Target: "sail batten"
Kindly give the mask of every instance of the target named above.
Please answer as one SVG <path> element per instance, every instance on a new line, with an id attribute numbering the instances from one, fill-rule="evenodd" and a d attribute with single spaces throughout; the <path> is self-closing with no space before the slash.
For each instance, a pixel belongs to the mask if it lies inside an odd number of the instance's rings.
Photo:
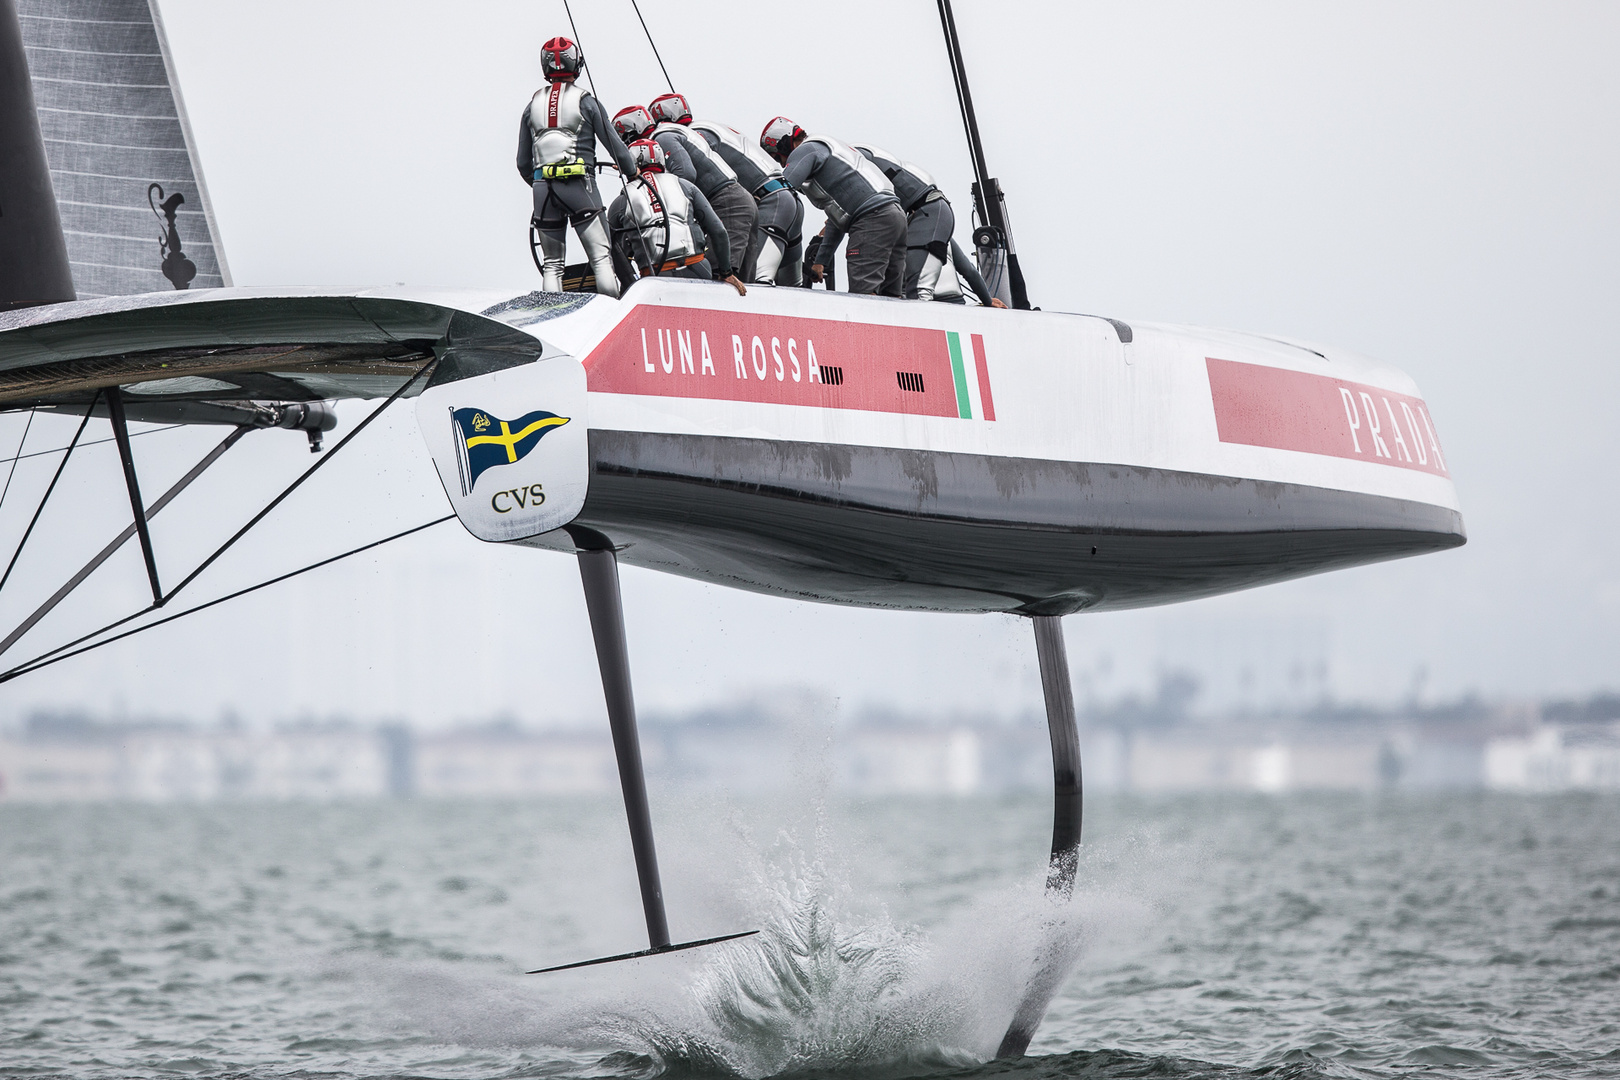
<path id="1" fill-rule="evenodd" d="M 231 281 L 156 0 L 16 0 L 39 122 L 76 292 L 82 299 L 170 289 L 229 286 Z"/>

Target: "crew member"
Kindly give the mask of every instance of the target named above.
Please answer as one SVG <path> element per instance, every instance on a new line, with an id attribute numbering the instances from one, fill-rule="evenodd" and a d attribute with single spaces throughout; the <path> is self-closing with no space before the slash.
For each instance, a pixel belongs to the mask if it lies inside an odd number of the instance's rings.
<path id="1" fill-rule="evenodd" d="M 932 299 L 937 302 L 966 304 L 960 284 L 965 281 L 984 307 L 1006 308 L 1006 304 L 992 295 L 976 264 L 953 238 L 949 246 L 952 259 L 951 266 L 941 269 Z"/>
<path id="2" fill-rule="evenodd" d="M 523 114 L 520 124 L 517 169 L 533 189 L 534 219 L 541 245 L 543 289 L 561 292 L 566 251 L 566 225 L 572 223 L 592 267 L 598 292 L 618 297 L 619 284 L 613 270 L 610 238 L 602 216 L 605 210 L 594 178 L 595 144 L 599 139 L 628 179 L 636 177 L 636 167 L 623 143 L 608 136 L 611 128 L 605 111 L 595 97 L 575 83 L 584 65 L 579 47 L 567 37 L 554 37 L 542 47 L 542 68 L 549 85 L 536 93 Z"/>
<path id="3" fill-rule="evenodd" d="M 661 145 L 651 140 L 637 140 L 628 149 L 640 174 L 613 203 L 607 214 L 615 246 L 640 269 L 641 274 L 726 281 L 746 296 L 746 289 L 733 273 L 727 229 L 696 184 L 666 172 L 668 158 Z"/>
<path id="4" fill-rule="evenodd" d="M 819 280 L 846 234 L 850 238 L 846 258 L 850 293 L 901 297 L 906 259 L 906 218 L 888 178 L 877 167 L 849 145 L 828 136 L 809 136 L 788 117 L 776 117 L 767 124 L 760 138 L 761 147 L 784 165 L 784 181 L 807 196 L 828 218 L 816 262 L 811 268 L 812 279 Z"/>
<path id="5" fill-rule="evenodd" d="M 950 247 L 955 228 L 954 210 L 931 176 L 919 167 L 873 146 L 857 144 L 855 148 L 889 178 L 908 221 L 906 266 L 903 294 L 910 299 L 933 300 L 943 271 L 953 262 Z"/>
<path id="6" fill-rule="evenodd" d="M 728 229 L 733 266 L 743 268 L 758 209 L 754 197 L 738 181 L 738 176 L 726 160 L 715 152 L 704 138 L 689 131 L 692 116 L 686 99 L 681 94 L 669 93 L 655 98 L 647 109 L 656 126 L 651 137 L 670 155 L 670 172 L 697 185 Z M 685 154 L 677 155 L 673 150 L 678 146 Z"/>
<path id="7" fill-rule="evenodd" d="M 803 205 L 783 180 L 781 166 L 736 130 L 723 124 L 694 120 L 688 124 L 734 172 L 740 185 L 751 193 L 757 202 L 758 211 L 743 264 L 743 279 L 751 283 L 798 286 L 802 280 L 803 224 Z"/>

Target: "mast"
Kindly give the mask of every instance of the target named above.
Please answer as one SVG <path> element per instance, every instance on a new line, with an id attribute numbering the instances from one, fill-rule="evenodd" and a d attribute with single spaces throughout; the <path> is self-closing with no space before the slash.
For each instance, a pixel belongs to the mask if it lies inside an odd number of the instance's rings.
<path id="1" fill-rule="evenodd" d="M 0 311 L 76 299 L 66 247 L 36 111 L 18 14 L 12 0 L 0 0 Z"/>
<path id="2" fill-rule="evenodd" d="M 981 224 L 973 233 L 981 270 L 992 291 L 1016 308 L 1030 309 L 1028 295 L 1012 236 L 1003 193 L 997 179 L 990 176 L 983 149 L 950 0 L 937 0 L 953 77 L 973 165 L 975 179 L 972 189 L 975 211 Z"/>

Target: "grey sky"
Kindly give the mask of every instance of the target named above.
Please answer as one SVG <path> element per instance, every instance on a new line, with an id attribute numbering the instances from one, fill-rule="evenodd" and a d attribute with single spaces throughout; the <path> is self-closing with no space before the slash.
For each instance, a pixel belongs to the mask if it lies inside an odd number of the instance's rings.
<path id="1" fill-rule="evenodd" d="M 1046 308 L 1252 330 L 1332 343 L 1393 362 L 1414 375 L 1432 407 L 1461 495 L 1471 541 L 1463 550 L 1157 611 L 1070 618 L 1065 625 L 1082 692 L 1111 696 L 1148 685 L 1167 666 L 1199 670 L 1214 704 L 1317 693 L 1386 700 L 1405 696 L 1422 668 L 1426 695 L 1577 693 L 1620 683 L 1620 574 L 1615 553 L 1620 237 L 1619 9 L 1609 4 L 959 4 L 958 16 L 992 167 L 1007 189 L 1033 300 Z M 538 82 L 537 44 L 567 27 L 560 3 L 165 2 L 162 7 L 230 264 L 239 284 L 537 284 L 525 245 L 528 195 L 512 168 L 515 119 Z M 592 717 L 600 700 L 575 570 L 567 557 L 487 548 L 447 525 L 438 534 L 7 686 L 0 717 L 43 703 L 210 716 L 230 707 L 251 718 L 338 713 L 443 722 L 505 710 L 525 719 Z M 631 643 L 644 707 L 680 707 L 779 686 L 811 686 L 853 705 L 1019 710 L 1039 703 L 1028 627 L 1017 619 L 862 612 L 783 602 L 627 571 Z M 928 167 L 966 213 L 969 171 L 932 3 L 646 3 L 644 9 L 677 84 L 698 111 L 752 134 L 778 112 L 814 129 L 881 145 Z M 445 512 L 410 411 L 402 409 L 367 447 L 278 514 L 274 529 L 211 576 L 219 591 Z M 174 569 L 308 460 L 296 436 L 258 435 L 157 532 Z M 627 0 L 579 0 L 579 32 L 607 108 L 648 100 L 664 87 Z M 140 599 L 139 559 L 127 551 L 104 575 L 107 585 L 41 629 L 40 646 Z M 6 613 L 105 541 L 62 514 Z M 99 529 L 121 527 L 115 458 L 100 446 L 69 485 L 83 507 L 108 509 Z M 217 432 L 140 439 L 143 467 L 172 478 Z M 25 468 L 15 499 L 49 478 Z M 21 424 L 0 423 L 7 456 Z"/>

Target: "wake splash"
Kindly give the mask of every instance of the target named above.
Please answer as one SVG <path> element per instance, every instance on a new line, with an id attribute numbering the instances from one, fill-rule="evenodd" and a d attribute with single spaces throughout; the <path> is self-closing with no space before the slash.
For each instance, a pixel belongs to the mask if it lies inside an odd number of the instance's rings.
<path id="1" fill-rule="evenodd" d="M 755 853 L 743 902 L 758 936 L 699 950 L 603 968 L 570 978 L 568 986 L 473 979 L 440 968 L 433 979 L 411 975 L 413 1025 L 457 1043 L 547 1046 L 568 1052 L 579 1065 L 585 1052 L 610 1053 L 587 1071 L 594 1075 L 717 1075 L 750 1078 L 826 1072 L 901 1075 L 978 1065 L 992 1056 L 1032 977 L 1056 974 L 1059 985 L 1077 963 L 1085 937 L 1079 903 L 1046 897 L 1038 878 L 987 896 L 927 931 L 897 924 L 884 909 L 862 911 L 834 856 L 822 822 L 815 829 L 814 851 L 807 852 L 785 835 L 771 857 Z"/>

